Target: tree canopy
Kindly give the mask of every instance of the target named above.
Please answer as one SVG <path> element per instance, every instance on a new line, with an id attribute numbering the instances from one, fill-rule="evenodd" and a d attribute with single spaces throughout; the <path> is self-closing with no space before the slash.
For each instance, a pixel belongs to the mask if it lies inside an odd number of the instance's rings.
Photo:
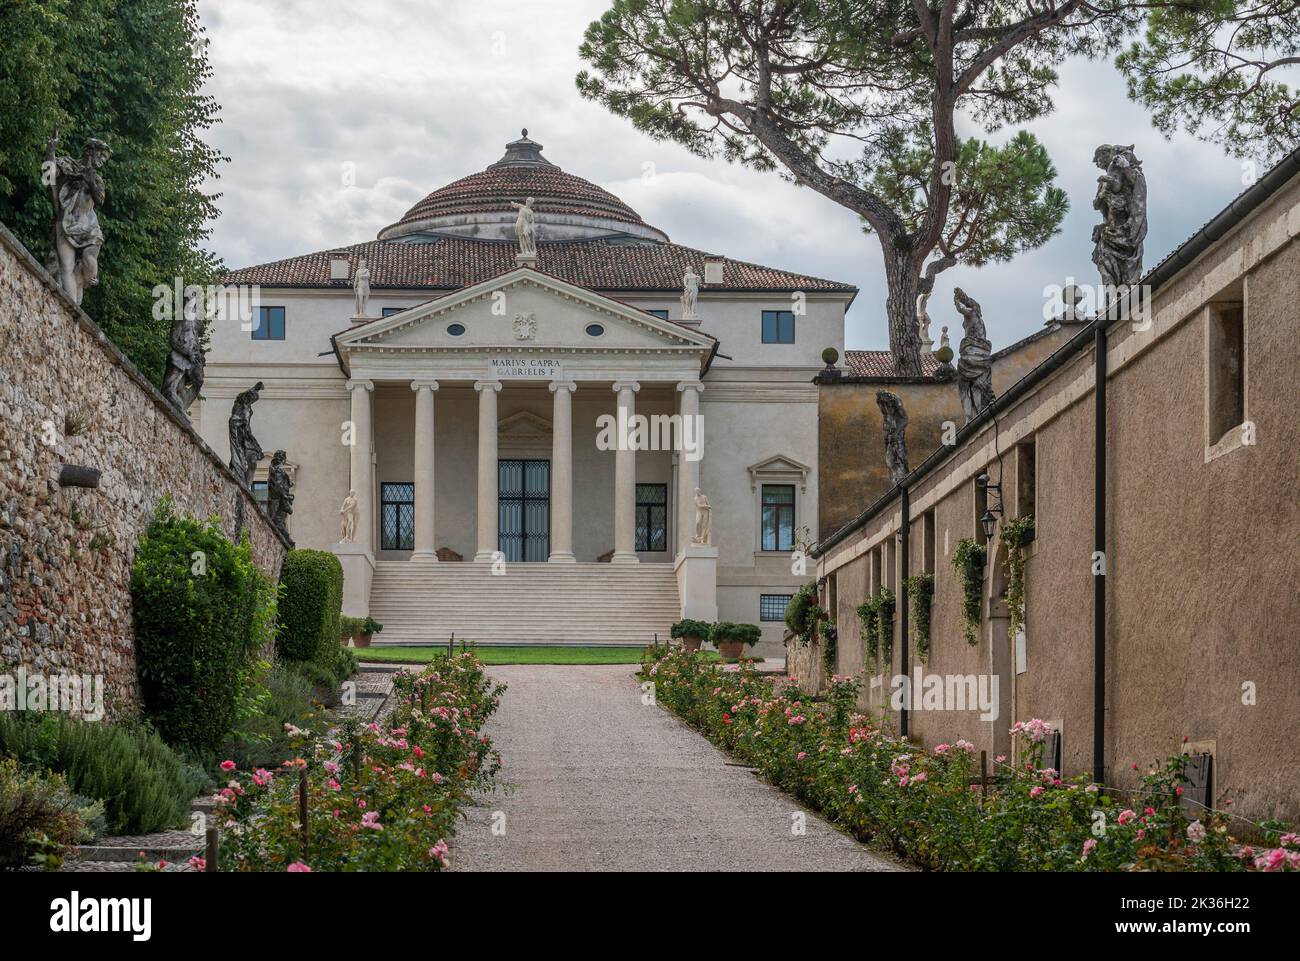
<path id="1" fill-rule="evenodd" d="M 43 0 L 39 3 L 0 0 L 0 218 L 41 261 L 49 249 L 52 209 L 40 172 L 47 142 L 57 126 L 60 152 L 79 156 L 84 140 L 94 136 L 107 142 L 113 155 L 101 171 L 108 195 L 99 216 L 105 238 L 99 285 L 88 289 L 82 307 L 153 382 L 160 383 L 167 358 L 170 321 L 154 319 L 152 289 L 180 277 L 185 285 L 217 282 L 220 262 L 201 246 L 217 213 L 216 196 L 201 189 L 223 158 L 200 138 L 216 121 L 217 105 L 200 91 L 209 70 L 195 0 Z"/>

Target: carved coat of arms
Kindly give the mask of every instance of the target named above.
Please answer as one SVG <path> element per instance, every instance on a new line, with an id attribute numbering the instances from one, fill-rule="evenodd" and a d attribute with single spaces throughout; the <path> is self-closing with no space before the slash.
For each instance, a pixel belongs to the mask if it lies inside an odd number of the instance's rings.
<path id="1" fill-rule="evenodd" d="M 537 324 L 535 312 L 517 312 L 513 319 L 513 333 L 516 340 L 526 341 L 535 339 L 537 330 Z"/>

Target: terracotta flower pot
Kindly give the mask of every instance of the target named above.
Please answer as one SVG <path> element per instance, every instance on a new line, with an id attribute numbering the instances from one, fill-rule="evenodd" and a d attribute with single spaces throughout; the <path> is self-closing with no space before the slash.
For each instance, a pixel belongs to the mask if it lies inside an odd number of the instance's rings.
<path id="1" fill-rule="evenodd" d="M 702 644 L 702 639 L 699 637 L 687 636 L 682 638 L 683 648 L 688 651 L 700 651 Z"/>
<path id="2" fill-rule="evenodd" d="M 742 641 L 721 641 L 718 645 L 719 652 L 724 659 L 737 659 L 742 655 L 744 644 Z"/>

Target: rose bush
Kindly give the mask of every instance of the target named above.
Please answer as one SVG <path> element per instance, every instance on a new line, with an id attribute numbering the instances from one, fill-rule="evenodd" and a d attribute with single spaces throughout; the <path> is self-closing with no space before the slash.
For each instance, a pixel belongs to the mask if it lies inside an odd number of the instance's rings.
<path id="1" fill-rule="evenodd" d="M 238 871 L 403 871 L 439 870 L 447 866 L 447 842 L 472 790 L 491 786 L 501 766 L 500 757 L 481 728 L 498 704 L 505 685 L 491 683 L 473 652 L 464 652 L 446 661 L 438 661 L 421 673 L 399 672 L 393 682 L 398 705 L 386 724 L 346 724 L 317 738 L 305 730 L 290 730 L 301 753 L 275 770 L 240 771 L 229 761 L 221 765 L 229 779 L 217 796 L 216 815 L 222 827 L 220 869 Z M 299 788 L 305 771 L 307 786 L 307 813 L 305 833 L 301 825 Z"/>
<path id="2" fill-rule="evenodd" d="M 1055 770 L 1042 767 L 1042 755 L 1051 727 L 1038 718 L 1015 725 L 1018 758 L 999 758 L 986 796 L 978 780 L 976 747 L 965 739 L 923 750 L 854 712 L 860 684 L 856 678 L 833 676 L 826 691 L 816 697 L 799 689 L 795 678 L 784 684 L 759 675 L 749 664 L 727 672 L 687 651 L 649 648 L 642 665 L 643 680 L 653 682 L 656 701 L 756 768 L 763 776 L 864 840 L 879 842 L 925 869 L 979 871 L 1245 870 L 1300 870 L 1300 837 L 1275 825 L 1264 827 L 1268 846 L 1260 852 L 1238 843 L 1228 832 L 1228 818 L 1218 811 L 1190 815 L 1180 799 L 1186 781 L 1181 757 L 1171 758 L 1146 772 L 1141 789 L 1128 799 L 1078 778 L 1063 780 Z"/>

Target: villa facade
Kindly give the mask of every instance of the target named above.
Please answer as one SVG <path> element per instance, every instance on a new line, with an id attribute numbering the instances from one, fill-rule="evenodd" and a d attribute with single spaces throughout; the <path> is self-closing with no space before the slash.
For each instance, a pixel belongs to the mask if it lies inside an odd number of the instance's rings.
<path id="1" fill-rule="evenodd" d="M 451 635 L 487 642 L 649 642 L 681 615 L 762 624 L 765 648 L 778 652 L 785 601 L 806 578 L 792 571 L 792 554 L 817 536 L 818 391 L 812 382 L 824 347 L 843 349 L 844 313 L 857 291 L 849 285 L 732 260 L 678 245 L 608 192 L 551 164 L 527 135 L 509 144 L 501 161 L 432 193 L 370 242 L 233 271 L 225 283 L 256 288 L 257 306 L 249 323 L 222 322 L 212 331 L 204 396 L 190 413 L 216 451 L 228 452 L 227 421 L 234 396 L 262 382 L 252 427 L 266 454 L 254 484 L 261 487 L 271 452 L 285 449 L 295 497 L 289 531 L 299 546 L 336 551 L 345 567 L 345 611 L 385 622 L 384 642 L 444 642 Z M 523 254 L 514 234 L 517 211 L 530 197 L 536 221 L 536 251 Z M 352 490 L 360 506 L 354 538 L 340 541 L 340 506 Z M 711 535 L 696 544 L 697 487 L 710 506 Z M 682 295 L 686 273 L 698 276 L 698 298 Z M 358 270 L 369 272 L 369 298 L 357 296 Z"/>

